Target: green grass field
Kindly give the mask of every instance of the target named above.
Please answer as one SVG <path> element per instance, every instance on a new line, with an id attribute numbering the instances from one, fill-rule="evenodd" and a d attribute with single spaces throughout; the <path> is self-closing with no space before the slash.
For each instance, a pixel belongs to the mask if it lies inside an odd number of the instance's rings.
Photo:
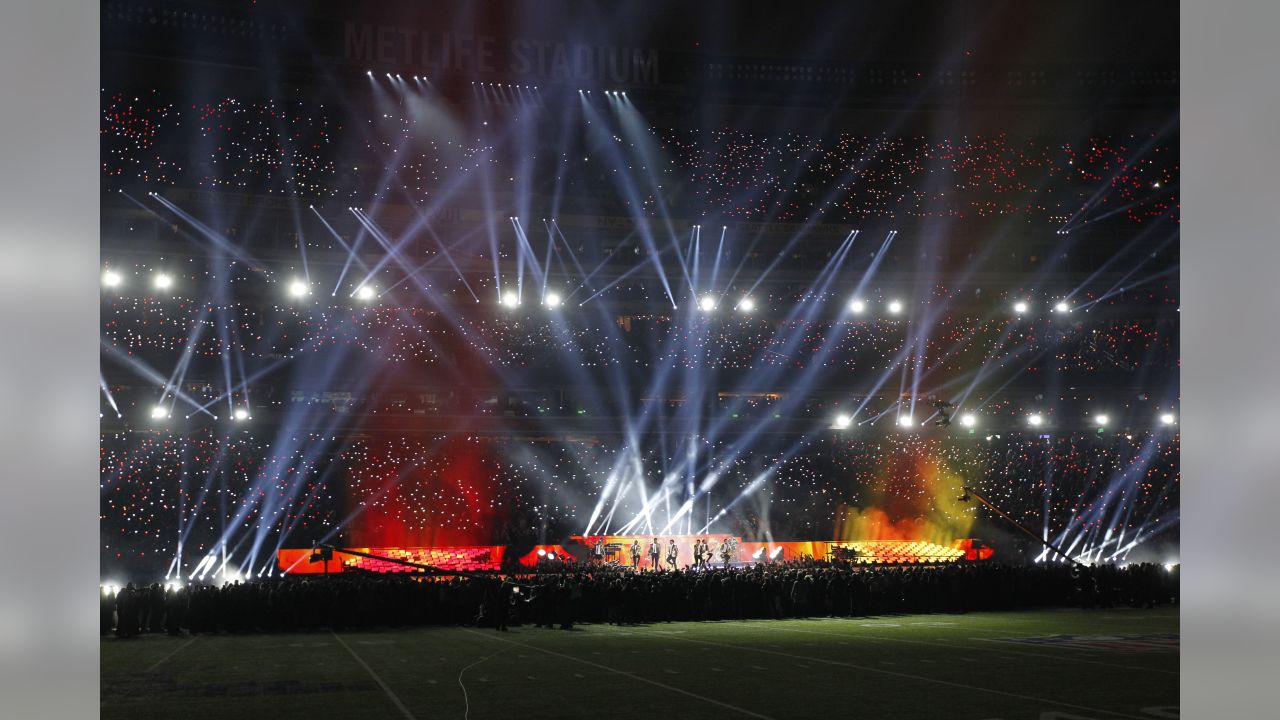
<path id="1" fill-rule="evenodd" d="M 213 718 L 234 720 L 308 718 L 522 718 L 665 718 L 882 718 L 996 720 L 1176 719 L 1179 689 L 1176 608 L 1156 610 L 1077 610 L 776 621 L 681 623 L 634 627 L 581 625 L 570 631 L 517 627 L 508 633 L 462 628 L 438 628 L 397 631 L 177 638 L 146 636 L 132 640 L 104 639 L 101 646 L 102 718 Z M 1062 635 L 1129 637 L 1109 648 L 1011 640 Z"/>

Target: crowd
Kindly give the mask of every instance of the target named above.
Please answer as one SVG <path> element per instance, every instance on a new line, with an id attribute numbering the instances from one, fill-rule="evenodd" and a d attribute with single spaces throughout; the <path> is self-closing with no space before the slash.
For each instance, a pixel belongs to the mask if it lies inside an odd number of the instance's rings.
<path id="1" fill-rule="evenodd" d="M 102 592 L 101 633 L 129 637 L 142 633 L 196 634 L 274 632 L 452 625 L 489 627 L 501 630 L 513 625 L 568 629 L 579 623 L 642 624 L 663 622 L 870 616 L 905 613 L 946 613 L 1062 606 L 1090 608 L 1147 607 L 1178 602 L 1178 568 L 1147 564 L 1078 567 L 1051 563 L 1022 566 L 971 564 L 925 567 L 866 568 L 809 560 L 722 569 L 645 572 L 569 566 L 550 572 L 446 579 L 374 576 L 280 579 L 182 587 L 154 585 Z"/>

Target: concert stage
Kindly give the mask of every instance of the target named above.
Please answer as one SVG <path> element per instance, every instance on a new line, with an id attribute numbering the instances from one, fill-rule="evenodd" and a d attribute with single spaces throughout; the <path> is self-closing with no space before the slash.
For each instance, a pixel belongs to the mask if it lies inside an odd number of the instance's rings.
<path id="1" fill-rule="evenodd" d="M 957 539 L 946 545 L 926 541 L 886 540 L 840 541 L 750 542 L 730 535 L 703 535 L 699 536 L 663 536 L 658 538 L 661 548 L 661 567 L 665 568 L 669 541 L 677 541 L 677 567 L 693 566 L 693 541 L 700 539 L 708 541 L 712 549 L 711 566 L 722 565 L 721 547 L 727 542 L 731 550 L 730 564 L 734 566 L 812 558 L 823 560 L 842 560 L 861 565 L 932 565 L 984 560 L 991 557 L 992 549 L 973 539 Z M 531 569 L 541 565 L 591 560 L 591 547 L 603 541 L 606 550 L 602 562 L 633 568 L 630 549 L 634 540 L 640 544 L 640 571 L 652 570 L 648 546 L 655 536 L 574 536 L 562 544 L 536 546 L 516 558 L 520 565 Z M 416 547 L 348 548 L 358 552 L 449 570 L 465 572 L 499 570 L 510 549 L 506 546 L 470 546 L 466 547 Z M 327 573 L 359 571 L 382 573 L 415 573 L 414 567 L 337 551 L 328 565 Z M 317 574 L 326 572 L 325 563 L 311 561 L 311 548 L 279 550 L 277 556 L 277 566 L 284 574 Z"/>

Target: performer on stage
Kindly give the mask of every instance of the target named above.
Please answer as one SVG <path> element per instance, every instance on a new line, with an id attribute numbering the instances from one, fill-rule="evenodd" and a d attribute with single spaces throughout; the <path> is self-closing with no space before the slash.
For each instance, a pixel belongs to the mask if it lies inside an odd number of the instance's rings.
<path id="1" fill-rule="evenodd" d="M 667 552 L 667 561 L 669 566 L 672 571 L 676 570 L 678 558 L 678 548 L 674 539 L 670 539 Z"/>
<path id="2" fill-rule="evenodd" d="M 723 569 L 728 570 L 732 553 L 728 541 L 722 544 L 720 551 L 720 555 L 723 563 Z"/>
<path id="3" fill-rule="evenodd" d="M 604 542 L 602 538 L 593 546 L 592 550 L 593 562 L 596 564 L 602 564 L 604 560 Z"/>
<path id="4" fill-rule="evenodd" d="M 641 547 L 638 539 L 634 539 L 630 549 L 630 553 L 634 568 L 638 571 L 640 569 L 641 555 Z"/>
<path id="5" fill-rule="evenodd" d="M 654 572 L 660 570 L 661 547 L 658 538 L 654 537 L 648 548 L 648 554 L 651 560 L 651 568 Z"/>

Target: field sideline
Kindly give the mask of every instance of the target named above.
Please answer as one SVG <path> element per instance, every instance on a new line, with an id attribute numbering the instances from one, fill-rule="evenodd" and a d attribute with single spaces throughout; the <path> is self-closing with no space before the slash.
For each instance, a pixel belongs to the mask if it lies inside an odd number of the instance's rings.
<path id="1" fill-rule="evenodd" d="M 874 718 L 988 720 L 1159 720 L 1178 717 L 1179 665 L 1177 608 L 881 616 L 866 618 L 680 623 L 627 627 L 582 624 L 569 631 L 514 626 L 508 634 L 460 627 L 362 632 L 231 636 L 104 638 L 101 644 L 102 717 L 211 719 L 426 718 L 663 718 L 669 720 L 712 718 Z M 1118 636 L 1108 647 L 1067 643 L 1067 636 Z"/>

